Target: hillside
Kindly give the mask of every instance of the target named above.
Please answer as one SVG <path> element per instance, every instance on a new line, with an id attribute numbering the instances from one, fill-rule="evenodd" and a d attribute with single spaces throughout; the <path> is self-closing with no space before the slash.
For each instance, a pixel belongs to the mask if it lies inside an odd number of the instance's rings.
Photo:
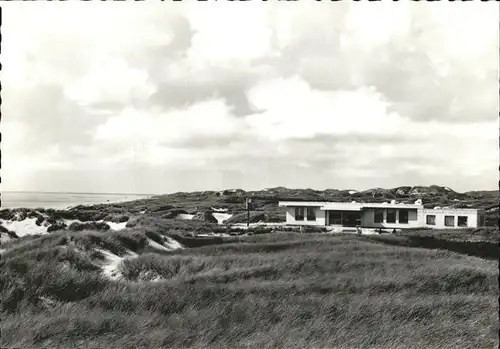
<path id="1" fill-rule="evenodd" d="M 277 222 L 285 220 L 277 201 L 287 199 L 381 201 L 393 199 L 410 202 L 419 198 L 430 205 L 447 201 L 457 205 L 489 208 L 491 217 L 496 217 L 497 192 L 456 193 L 445 188 L 433 187 L 406 187 L 363 191 L 272 188 L 260 191 L 227 190 L 220 192 L 177 193 L 128 202 L 75 207 L 68 210 L 36 209 L 0 210 L 0 288 L 2 300 L 1 347 L 49 348 L 83 348 L 87 347 L 140 348 L 176 347 L 188 348 L 276 348 L 350 347 L 355 348 L 487 348 L 496 346 L 497 280 L 498 228 L 455 231 L 410 231 L 395 235 L 370 235 L 324 234 L 324 227 L 307 227 L 298 235 L 298 228 L 277 224 L 245 226 L 244 200 L 253 197 L 257 208 L 250 213 L 252 222 Z"/>
<path id="2" fill-rule="evenodd" d="M 497 346 L 498 270 L 495 262 L 445 251 L 389 245 L 354 235 L 341 235 L 280 233 L 228 238 L 212 246 L 188 248 L 173 244 L 166 232 L 179 229 L 168 225 L 175 220 L 154 220 L 149 219 L 121 232 L 59 231 L 43 236 L 28 236 L 8 244 L 0 262 L 0 286 L 2 297 L 1 347 L 45 348 L 75 348 L 98 347 L 123 348 L 332 348 L 492 348 Z"/>
<path id="3" fill-rule="evenodd" d="M 459 193 L 447 187 L 433 186 L 428 187 L 416 186 L 412 187 L 406 186 L 389 189 L 375 188 L 363 191 L 328 189 L 324 190 L 302 189 L 290 189 L 282 187 L 270 188 L 258 191 L 245 191 L 241 189 L 227 190 L 218 192 L 212 191 L 185 193 L 177 193 L 153 197 L 148 203 L 154 210 L 163 204 L 168 204 L 185 209 L 192 212 L 198 210 L 209 210 L 214 207 L 226 208 L 231 213 L 243 211 L 246 197 L 254 198 L 254 204 L 257 210 L 270 211 L 276 210 L 278 201 L 283 200 L 308 201 L 312 200 L 323 201 L 337 201 L 348 202 L 353 200 L 371 202 L 383 202 L 395 199 L 401 202 L 412 203 L 417 199 L 421 199 L 427 207 L 439 206 L 460 207 L 468 207 L 489 210 L 498 208 L 499 191 L 480 191 Z"/>

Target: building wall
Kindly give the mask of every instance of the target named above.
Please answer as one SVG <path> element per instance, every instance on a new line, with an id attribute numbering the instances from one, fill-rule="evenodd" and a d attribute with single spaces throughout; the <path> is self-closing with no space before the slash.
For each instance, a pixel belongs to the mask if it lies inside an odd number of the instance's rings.
<path id="1" fill-rule="evenodd" d="M 479 221 L 478 216 L 478 211 L 474 210 L 461 210 L 431 209 L 424 209 L 423 212 L 423 226 L 438 229 L 449 229 L 464 228 L 459 226 L 458 225 L 458 216 L 467 216 L 467 227 L 474 228 L 478 227 Z M 454 216 L 454 226 L 445 226 L 445 216 Z M 435 225 L 428 225 L 426 217 L 428 215 L 435 215 Z"/>
<path id="2" fill-rule="evenodd" d="M 325 217 L 325 211 L 320 209 L 320 207 L 313 207 L 315 211 L 316 215 L 316 220 L 314 221 L 307 221 L 306 207 L 304 207 L 305 212 L 304 216 L 304 220 L 298 221 L 295 220 L 295 207 L 286 207 L 286 222 L 287 224 L 296 225 L 308 225 L 323 226 L 326 224 Z"/>
<path id="3" fill-rule="evenodd" d="M 467 216 L 467 227 L 474 228 L 478 227 L 479 223 L 479 216 L 480 212 L 471 209 L 467 210 L 449 209 L 407 209 L 409 212 L 408 223 L 399 223 L 399 209 L 396 209 L 396 223 L 387 223 L 387 212 L 384 208 L 384 218 L 382 223 L 375 223 L 374 218 L 375 208 L 367 208 L 362 211 L 362 221 L 361 223 L 363 227 L 384 228 L 390 229 L 395 228 L 399 229 L 425 227 L 439 229 L 452 229 L 463 228 L 458 226 L 458 216 Z M 304 206 L 304 220 L 295 221 L 295 207 L 286 207 L 286 223 L 292 225 L 305 225 L 324 226 L 328 223 L 326 218 L 328 211 L 323 210 L 319 207 L 313 207 L 316 214 L 316 221 L 307 221 L 306 206 Z M 426 215 L 436 215 L 435 221 L 436 225 L 426 225 Z M 454 226 L 445 226 L 445 216 L 454 216 Z"/>
<path id="4" fill-rule="evenodd" d="M 399 209 L 395 209 L 396 211 L 396 223 L 387 223 L 387 209 L 383 209 L 383 223 L 375 223 L 374 219 L 376 208 L 367 208 L 362 211 L 362 227 L 385 228 L 412 228 L 421 227 L 421 220 L 418 214 L 418 209 L 407 209 L 409 213 L 408 218 L 408 223 L 399 223 Z"/>

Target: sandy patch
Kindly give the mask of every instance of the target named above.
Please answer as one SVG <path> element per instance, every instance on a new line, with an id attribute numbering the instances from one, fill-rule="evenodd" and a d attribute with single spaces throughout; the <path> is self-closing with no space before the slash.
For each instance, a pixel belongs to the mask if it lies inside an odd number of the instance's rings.
<path id="1" fill-rule="evenodd" d="M 183 249 L 184 247 L 184 246 L 174 239 L 166 236 L 163 237 L 165 242 L 164 243 L 167 247 L 173 250 L 179 249 Z"/>
<path id="2" fill-rule="evenodd" d="M 69 227 L 72 223 L 79 223 L 79 224 L 83 223 L 83 222 L 77 219 L 64 219 L 61 221 Z"/>
<path id="3" fill-rule="evenodd" d="M 95 249 L 103 254 L 105 258 L 101 266 L 103 274 L 107 277 L 114 280 L 120 279 L 122 276 L 121 267 L 121 263 L 124 259 L 129 258 L 133 258 L 137 257 L 137 254 L 129 250 L 126 255 L 123 257 L 114 254 L 109 251 L 102 249 Z"/>
<path id="4" fill-rule="evenodd" d="M 109 225 L 111 230 L 116 231 L 122 230 L 126 228 L 126 226 L 127 222 L 118 223 L 112 222 L 104 222 Z"/>
<path id="5" fill-rule="evenodd" d="M 63 221 L 68 227 L 73 223 L 80 223 L 78 224 L 90 223 L 94 222 L 99 223 L 105 223 L 109 226 L 111 230 L 116 231 L 122 230 L 126 228 L 126 226 L 127 222 L 117 223 L 109 221 L 105 221 L 101 220 L 97 221 L 91 221 L 85 222 L 75 219 L 64 219 Z"/>
<path id="6" fill-rule="evenodd" d="M 177 219 L 181 219 L 192 220 L 194 216 L 193 214 L 180 214 L 176 216 Z"/>
<path id="7" fill-rule="evenodd" d="M 215 212 L 223 213 L 227 213 L 228 209 L 226 208 L 217 208 L 211 207 L 211 210 Z"/>
<path id="8" fill-rule="evenodd" d="M 232 217 L 233 216 L 232 214 L 222 213 L 212 213 L 213 217 L 217 219 L 219 225 L 220 224 L 221 224 L 226 220 Z"/>
<path id="9" fill-rule="evenodd" d="M 171 251 L 184 248 L 180 243 L 173 239 L 169 237 L 163 236 L 164 242 L 165 243 L 161 244 L 151 239 L 148 239 L 148 245 L 152 247 L 158 249 L 158 250 Z"/>
<path id="10" fill-rule="evenodd" d="M 27 218 L 22 221 L 1 221 L 1 225 L 5 228 L 16 233 L 17 236 L 22 237 L 28 235 L 43 234 L 47 234 L 47 227 L 41 226 L 36 225 L 36 218 Z"/>
<path id="11" fill-rule="evenodd" d="M 167 247 L 151 239 L 148 239 L 148 245 L 156 249 L 166 251 L 172 251 L 173 249 Z"/>
<path id="12" fill-rule="evenodd" d="M 195 236 L 200 237 L 230 237 L 231 235 L 223 233 L 210 233 L 208 234 L 198 234 Z"/>

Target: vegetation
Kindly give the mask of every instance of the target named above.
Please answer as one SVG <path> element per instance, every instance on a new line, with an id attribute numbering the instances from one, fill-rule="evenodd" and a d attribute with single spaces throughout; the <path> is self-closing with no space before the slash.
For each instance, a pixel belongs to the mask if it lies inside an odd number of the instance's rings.
<path id="1" fill-rule="evenodd" d="M 0 210 L 1 220 L 36 219 L 37 225 L 46 225 L 51 234 L 17 237 L 15 233 L 1 228 L 2 239 L 0 269 L 1 315 L 1 347 L 46 348 L 86 348 L 90 347 L 135 348 L 388 348 L 490 348 L 498 347 L 498 241 L 498 191 L 457 193 L 441 186 L 376 189 L 353 193 L 348 190 L 324 190 L 274 188 L 250 193 L 239 189 L 216 192 L 177 193 L 123 203 L 75 207 L 70 210 L 30 209 Z M 487 211 L 487 228 L 450 231 L 417 229 L 382 235 L 325 234 L 322 227 L 255 226 L 245 229 L 245 197 L 253 197 L 252 223 L 284 221 L 284 210 L 276 204 L 280 200 L 397 201 L 412 202 L 421 197 L 427 205 L 482 208 Z M 228 225 L 177 219 L 178 214 L 209 212 L 214 208 L 225 209 L 232 214 Z M 122 277 L 112 279 L 104 270 L 112 256 Z M 172 251 L 165 247 L 172 238 L 186 248 Z M 126 223 L 127 229 L 116 232 L 105 222 Z M 63 219 L 81 221 L 67 226 Z"/>
<path id="2" fill-rule="evenodd" d="M 447 240 L 458 241 L 485 241 L 495 243 L 500 242 L 500 230 L 496 227 L 486 227 L 482 228 L 451 229 L 409 229 L 399 232 L 398 235 L 409 237 L 430 237 Z"/>
<path id="3" fill-rule="evenodd" d="M 286 232 L 228 237 L 222 244 L 151 254 L 144 247 L 148 238 L 161 242 L 162 236 L 181 231 L 178 226 L 170 227 L 160 221 L 149 220 L 119 233 L 108 231 L 58 231 L 49 235 L 20 239 L 7 246 L 0 263 L 0 286 L 2 297 L 1 347 L 50 348 L 106 347 L 119 348 L 277 348 L 497 348 L 498 270 L 495 262 L 445 251 L 387 245 L 355 235 L 301 234 Z M 97 247 L 122 255 L 129 249 L 139 254 L 137 258 L 125 260 L 122 264 L 123 280 L 110 280 L 103 275 L 98 263 L 102 256 L 94 252 Z"/>

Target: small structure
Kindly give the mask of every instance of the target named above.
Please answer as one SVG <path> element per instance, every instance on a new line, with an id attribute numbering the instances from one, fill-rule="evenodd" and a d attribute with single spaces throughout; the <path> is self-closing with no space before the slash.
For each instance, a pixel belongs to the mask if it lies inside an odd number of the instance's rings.
<path id="1" fill-rule="evenodd" d="M 292 225 L 304 225 L 329 226 L 337 228 L 348 227 L 353 228 L 357 227 L 381 229 L 428 228 L 444 229 L 465 228 L 476 228 L 484 225 L 484 211 L 476 209 L 459 209 L 443 208 L 425 209 L 419 199 L 413 204 L 404 204 L 395 202 L 387 203 L 329 202 L 313 201 L 306 202 L 296 201 L 279 201 L 279 206 L 286 207 L 286 223 Z"/>

